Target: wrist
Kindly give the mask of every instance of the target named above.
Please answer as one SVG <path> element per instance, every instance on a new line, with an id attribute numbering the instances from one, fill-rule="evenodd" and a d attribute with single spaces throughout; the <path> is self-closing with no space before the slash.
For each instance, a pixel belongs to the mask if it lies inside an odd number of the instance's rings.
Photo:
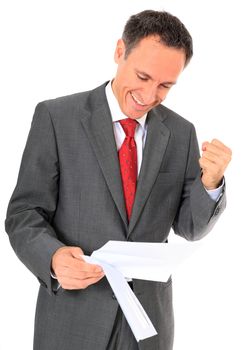
<path id="1" fill-rule="evenodd" d="M 201 179 L 201 180 L 203 184 L 205 189 L 209 191 L 217 189 L 223 184 L 223 176 L 221 179 L 215 180 L 206 180 L 202 174 Z"/>

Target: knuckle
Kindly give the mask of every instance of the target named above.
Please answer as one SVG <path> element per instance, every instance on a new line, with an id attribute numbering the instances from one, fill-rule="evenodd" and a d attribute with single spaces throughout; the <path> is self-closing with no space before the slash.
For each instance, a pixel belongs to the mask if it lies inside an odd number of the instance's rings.
<path id="1" fill-rule="evenodd" d="M 85 289 L 92 283 L 90 283 L 85 280 L 81 281 L 79 285 L 79 289 Z"/>
<path id="2" fill-rule="evenodd" d="M 216 146 L 221 145 L 221 143 L 218 139 L 214 138 L 213 138 L 211 142 L 211 144 L 215 145 Z"/>
<path id="3" fill-rule="evenodd" d="M 81 248 L 77 247 L 72 247 L 72 251 L 73 251 L 77 254 L 83 254 L 83 250 L 82 252 Z"/>

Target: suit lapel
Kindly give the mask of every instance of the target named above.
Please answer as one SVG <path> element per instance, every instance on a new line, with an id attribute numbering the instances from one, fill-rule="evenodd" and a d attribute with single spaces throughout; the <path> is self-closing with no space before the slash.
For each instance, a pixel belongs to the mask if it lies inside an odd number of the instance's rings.
<path id="1" fill-rule="evenodd" d="M 105 84 L 92 92 L 90 96 L 90 109 L 89 113 L 82 113 L 81 122 L 86 132 L 86 134 L 91 144 L 112 197 L 126 226 L 128 225 L 127 220 L 124 200 L 121 179 L 118 157 L 111 116 L 105 93 Z"/>
<path id="2" fill-rule="evenodd" d="M 134 204 L 131 219 L 129 225 L 128 235 L 130 235 L 134 228 L 139 218 L 150 193 L 155 181 L 159 171 L 168 142 L 170 136 L 170 132 L 168 128 L 163 124 L 162 119 L 158 113 L 153 109 L 148 115 L 148 126 L 146 142 L 144 150 L 142 163 L 137 186 L 137 190 Z"/>

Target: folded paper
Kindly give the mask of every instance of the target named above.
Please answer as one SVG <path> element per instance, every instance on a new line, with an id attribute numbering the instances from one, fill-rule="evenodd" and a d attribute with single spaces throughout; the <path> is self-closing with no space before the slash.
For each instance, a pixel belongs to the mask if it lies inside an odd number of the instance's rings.
<path id="1" fill-rule="evenodd" d="M 118 241 L 108 241 L 103 247 L 93 252 L 91 256 L 82 256 L 86 262 L 102 266 L 107 279 L 128 322 L 137 341 L 142 340 L 158 334 L 148 316 L 137 298 L 127 283 L 126 278 L 131 279 L 139 279 L 153 281 L 166 282 L 172 273 L 180 263 L 190 256 L 199 244 L 193 244 L 188 242 L 179 244 L 130 242 Z"/>

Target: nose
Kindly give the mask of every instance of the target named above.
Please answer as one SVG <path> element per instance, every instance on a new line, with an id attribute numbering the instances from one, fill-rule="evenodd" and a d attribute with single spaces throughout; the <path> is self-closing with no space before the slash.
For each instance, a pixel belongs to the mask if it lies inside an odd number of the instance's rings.
<path id="1" fill-rule="evenodd" d="M 157 100 L 158 98 L 158 90 L 156 86 L 153 85 L 155 84 L 148 84 L 148 86 L 146 86 L 142 92 L 142 95 L 143 103 L 147 105 L 151 104 Z"/>

